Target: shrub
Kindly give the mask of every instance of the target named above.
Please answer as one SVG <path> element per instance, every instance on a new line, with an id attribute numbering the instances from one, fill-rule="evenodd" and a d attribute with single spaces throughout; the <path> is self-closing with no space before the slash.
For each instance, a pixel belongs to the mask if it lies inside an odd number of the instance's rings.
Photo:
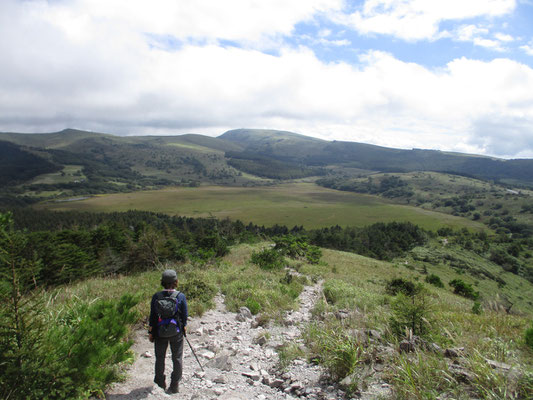
<path id="1" fill-rule="evenodd" d="M 528 346 L 533 350 L 533 322 L 530 328 L 526 330 L 525 335 L 525 341 Z"/>
<path id="2" fill-rule="evenodd" d="M 78 304 L 63 314 L 52 316 L 44 312 L 44 301 L 38 302 L 40 296 L 28 295 L 23 301 L 27 306 L 22 310 L 24 325 L 15 326 L 8 330 L 2 330 L 1 336 L 3 360 L 0 369 L 0 397 L 16 399 L 41 398 L 59 399 L 87 397 L 91 394 L 101 394 L 106 386 L 117 379 L 117 364 L 130 359 L 131 355 L 129 349 L 133 342 L 124 340 L 130 325 L 137 320 L 137 314 L 133 309 L 139 300 L 131 295 L 125 295 L 119 300 L 99 300 L 89 305 L 84 303 Z M 2 306 L 1 319 L 3 328 L 10 323 L 10 316 Z M 15 342 L 18 346 L 11 346 Z"/>
<path id="3" fill-rule="evenodd" d="M 418 284 L 413 295 L 408 296 L 401 291 L 391 304 L 393 314 L 390 319 L 390 326 L 393 333 L 399 337 L 403 336 L 407 329 L 411 331 L 413 335 L 424 336 L 428 334 L 430 330 L 431 317 L 433 308 L 427 291 L 422 284 Z"/>
<path id="4" fill-rule="evenodd" d="M 490 256 L 490 260 L 499 265 L 506 271 L 516 274 L 518 273 L 520 265 L 516 259 L 505 252 L 505 251 L 497 249 L 498 250 L 493 251 Z"/>
<path id="5" fill-rule="evenodd" d="M 137 321 L 137 313 L 132 310 L 138 302 L 138 298 L 128 294 L 123 296 L 120 300 L 101 300 L 89 305 L 82 305 L 74 311 L 76 320 L 70 319 L 69 323 L 49 331 L 49 337 L 57 351 L 58 361 L 64 364 L 68 372 L 66 377 L 71 379 L 76 389 L 84 388 L 90 392 L 98 392 L 117 378 L 117 373 L 115 365 L 126 360 L 131 356 L 129 349 L 134 342 L 122 340 L 128 332 L 128 326 Z"/>
<path id="6" fill-rule="evenodd" d="M 249 297 L 246 301 L 245 305 L 250 311 L 253 315 L 257 315 L 261 310 L 261 306 L 258 301 L 257 301 L 251 297 Z"/>
<path id="7" fill-rule="evenodd" d="M 419 287 L 412 282 L 402 278 L 395 278 L 388 282 L 387 281 L 386 290 L 387 293 L 394 296 L 400 293 L 402 293 L 407 296 L 411 296 L 415 295 Z"/>
<path id="8" fill-rule="evenodd" d="M 448 284 L 454 288 L 454 293 L 469 299 L 476 300 L 479 298 L 479 292 L 475 291 L 474 290 L 471 284 L 466 283 L 460 279 L 455 279 L 451 281 Z"/>
<path id="9" fill-rule="evenodd" d="M 472 313 L 477 314 L 475 315 L 480 315 L 482 312 L 481 302 L 475 301 L 473 306 L 472 307 Z"/>
<path id="10" fill-rule="evenodd" d="M 311 264 L 318 264 L 322 255 L 322 250 L 318 247 L 313 245 L 309 245 L 306 254 L 306 260 Z"/>
<path id="11" fill-rule="evenodd" d="M 307 237 L 295 236 L 289 234 L 281 237 L 277 237 L 273 239 L 275 243 L 275 250 L 288 257 L 293 259 L 304 258 L 311 264 L 317 264 L 322 256 L 322 252 L 319 247 L 309 244 Z"/>
<path id="12" fill-rule="evenodd" d="M 444 285 L 441 280 L 439 276 L 434 274 L 431 274 L 426 277 L 425 281 L 435 286 L 440 288 L 444 288 Z"/>
<path id="13" fill-rule="evenodd" d="M 183 292 L 186 296 L 188 300 L 192 300 L 197 301 L 204 304 L 205 308 L 210 309 L 213 305 L 213 298 L 216 294 L 217 290 L 214 286 L 207 282 L 205 277 L 204 277 L 199 274 L 192 274 L 188 276 L 184 282 L 180 284 L 179 290 Z"/>
<path id="14" fill-rule="evenodd" d="M 310 349 L 311 356 L 315 361 L 324 366 L 332 377 L 336 380 L 340 380 L 354 372 L 356 368 L 364 359 L 364 347 L 355 336 L 345 336 L 340 329 L 324 329 L 324 326 L 312 324 L 308 327 L 304 335 L 307 347 Z"/>
<path id="15" fill-rule="evenodd" d="M 274 270 L 283 268 L 284 262 L 284 258 L 282 254 L 274 249 L 265 249 L 259 252 L 253 252 L 251 258 L 251 262 L 257 265 L 261 268 L 267 270 Z"/>

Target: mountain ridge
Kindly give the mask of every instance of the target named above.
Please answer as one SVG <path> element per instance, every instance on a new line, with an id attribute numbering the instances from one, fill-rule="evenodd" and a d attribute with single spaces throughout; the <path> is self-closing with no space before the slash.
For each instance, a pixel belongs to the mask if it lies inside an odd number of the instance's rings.
<path id="1" fill-rule="evenodd" d="M 72 129 L 67 129 L 57 132 L 32 134 L 28 133 L 0 132 L 0 140 L 16 144 L 22 150 L 55 162 L 58 167 L 63 167 L 79 156 L 82 165 L 91 164 L 90 160 L 110 166 L 107 177 L 113 177 L 112 169 L 131 169 L 130 178 L 138 175 L 146 177 L 160 185 L 190 182 L 240 185 L 249 182 L 250 178 L 242 178 L 242 172 L 266 179 L 288 179 L 335 174 L 342 176 L 357 170 L 373 172 L 393 172 L 434 171 L 474 177 L 478 179 L 497 181 L 504 184 L 533 186 L 533 159 L 506 159 L 437 150 L 416 148 L 408 150 L 379 146 L 365 143 L 342 141 L 328 141 L 288 131 L 241 128 L 227 131 L 217 137 L 195 134 L 167 136 L 123 136 Z M 51 153 L 55 150 L 62 150 L 63 158 Z M 13 181 L 21 181 L 15 176 Z"/>

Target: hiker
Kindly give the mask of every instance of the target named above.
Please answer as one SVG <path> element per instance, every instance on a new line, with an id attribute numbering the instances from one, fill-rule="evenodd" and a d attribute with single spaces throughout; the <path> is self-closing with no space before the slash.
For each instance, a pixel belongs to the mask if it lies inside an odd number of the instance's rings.
<path id="1" fill-rule="evenodd" d="M 164 290 L 156 293 L 152 296 L 149 323 L 149 338 L 150 342 L 154 342 L 155 348 L 155 375 L 154 382 L 159 386 L 165 390 L 166 388 L 165 375 L 165 360 L 167 348 L 169 344 L 171 349 L 173 366 L 173 370 L 171 376 L 171 382 L 167 392 L 174 393 L 179 393 L 179 382 L 182 376 L 183 339 L 186 334 L 186 327 L 188 315 L 187 302 L 184 294 L 176 290 L 178 284 L 177 273 L 173 270 L 166 270 L 162 273 L 161 282 Z"/>

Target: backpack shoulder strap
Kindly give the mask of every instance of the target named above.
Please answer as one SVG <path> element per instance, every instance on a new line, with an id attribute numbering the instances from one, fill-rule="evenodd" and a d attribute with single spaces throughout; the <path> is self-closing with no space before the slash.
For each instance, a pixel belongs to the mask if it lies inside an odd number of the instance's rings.
<path id="1" fill-rule="evenodd" d="M 171 293 L 170 296 L 171 297 L 177 300 L 177 298 L 181 292 L 177 291 L 175 291 Z"/>

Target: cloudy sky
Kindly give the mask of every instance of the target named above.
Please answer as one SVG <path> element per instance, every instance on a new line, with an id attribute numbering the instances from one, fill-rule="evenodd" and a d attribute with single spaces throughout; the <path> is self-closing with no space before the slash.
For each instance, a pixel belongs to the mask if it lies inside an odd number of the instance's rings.
<path id="1" fill-rule="evenodd" d="M 329 140 L 349 140 L 403 148 L 431 148 L 509 157 L 533 157 L 533 0 L 143 0 L 0 0 L 0 131 L 49 132 L 69 127 L 123 135 L 200 133 L 216 136 L 231 128 L 268 128 L 292 131 Z"/>

